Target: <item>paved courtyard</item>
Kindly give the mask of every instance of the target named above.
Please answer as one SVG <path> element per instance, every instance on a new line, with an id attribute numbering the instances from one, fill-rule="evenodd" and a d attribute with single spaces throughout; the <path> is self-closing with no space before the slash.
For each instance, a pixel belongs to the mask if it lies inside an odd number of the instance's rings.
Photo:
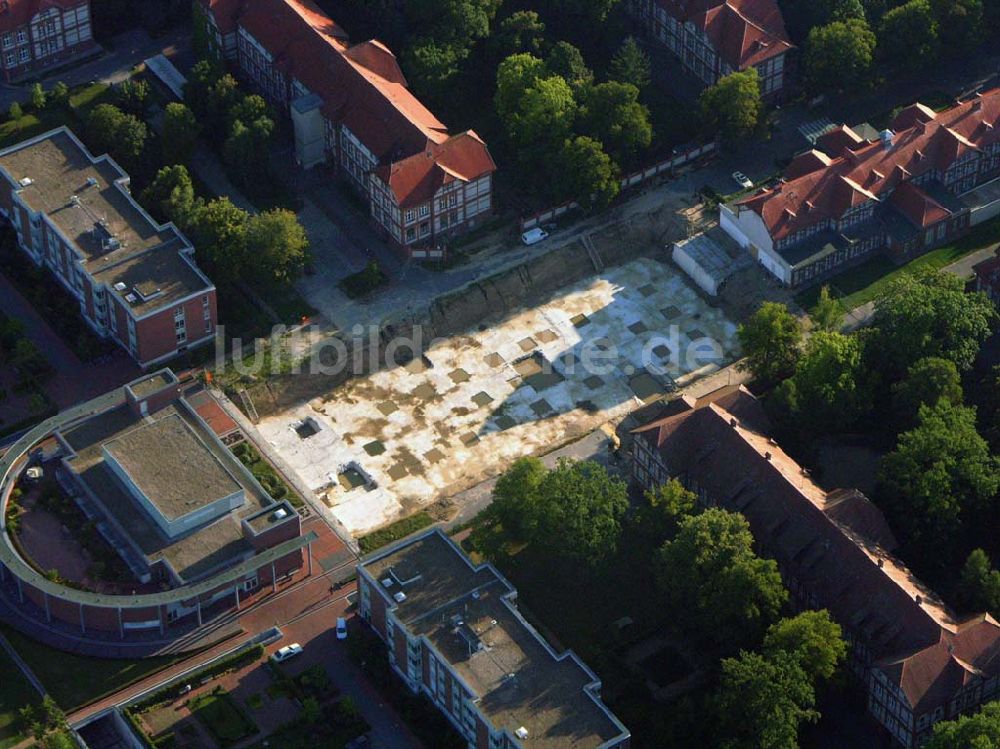
<path id="1" fill-rule="evenodd" d="M 516 458 L 529 453 L 543 453 L 629 411 L 664 390 L 684 385 L 735 359 L 735 325 L 693 291 L 679 271 L 645 257 L 603 273 L 557 293 L 543 305 L 515 312 L 492 327 L 437 342 L 409 365 L 356 379 L 307 404 L 259 422 L 258 432 L 350 532 L 361 535 L 439 498 L 450 496 L 501 471 Z"/>

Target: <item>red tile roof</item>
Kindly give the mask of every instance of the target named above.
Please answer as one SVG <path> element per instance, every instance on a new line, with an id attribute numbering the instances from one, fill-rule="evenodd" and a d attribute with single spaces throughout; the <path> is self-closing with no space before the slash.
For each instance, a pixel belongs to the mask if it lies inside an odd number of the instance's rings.
<path id="1" fill-rule="evenodd" d="M 844 149 L 854 149 L 865 142 L 855 131 L 846 125 L 840 125 L 820 136 L 816 141 L 816 147 L 832 157 L 842 156 Z"/>
<path id="2" fill-rule="evenodd" d="M 897 187 L 888 201 L 912 223 L 916 226 L 922 228 L 927 228 L 950 216 L 951 212 L 912 182 L 904 182 Z"/>
<path id="3" fill-rule="evenodd" d="M 475 132 L 470 130 L 452 137 L 440 144 L 429 143 L 427 150 L 402 160 L 381 166 L 377 171 L 378 176 L 387 183 L 400 200 L 400 206 L 405 208 L 423 203 L 431 199 L 439 188 L 456 180 L 472 181 L 484 174 L 495 171 L 495 165 L 484 143 Z"/>
<path id="4" fill-rule="evenodd" d="M 861 146 L 834 159 L 828 167 L 800 176 L 788 176 L 778 187 L 764 190 L 739 202 L 737 206 L 754 211 L 760 215 L 775 241 L 825 220 L 839 218 L 850 208 L 896 189 L 899 185 L 912 177 L 933 171 L 943 172 L 960 156 L 1000 141 L 1000 89 L 994 89 L 940 113 L 915 105 L 903 110 L 896 119 L 897 126 L 914 123 L 894 133 L 891 148 L 877 142 Z"/>
<path id="5" fill-rule="evenodd" d="M 825 491 L 772 440 L 712 401 L 700 407 L 655 421 L 635 431 L 636 438 L 649 440 L 673 475 L 689 478 L 724 508 L 744 514 L 764 552 L 776 559 L 783 572 L 798 580 L 813 597 L 809 605 L 826 608 L 846 628 L 863 639 L 891 678 L 898 679 L 914 705 L 941 704 L 974 672 L 1000 672 L 1000 632 L 995 621 L 984 615 L 962 622 L 889 551 L 896 542 L 880 511 L 856 490 Z"/>
<path id="6" fill-rule="evenodd" d="M 6 9 L 0 12 L 0 31 L 10 31 L 28 24 L 36 14 L 50 8 L 55 8 L 66 10 L 87 4 L 90 0 L 7 0 Z"/>
<path id="7" fill-rule="evenodd" d="M 814 149 L 800 154 L 793 159 L 786 169 L 785 176 L 788 179 L 794 179 L 827 167 L 833 162 L 826 154 Z"/>
<path id="8" fill-rule="evenodd" d="M 207 8 L 210 12 L 220 33 L 226 35 L 235 32 L 237 28 L 237 18 L 242 8 L 244 0 L 201 0 L 203 6 Z"/>
<path id="9" fill-rule="evenodd" d="M 277 67 L 323 99 L 323 112 L 330 119 L 347 127 L 380 162 L 387 164 L 432 153 L 437 171 L 450 171 L 464 179 L 474 179 L 496 169 L 485 145 L 475 134 L 450 137 L 445 125 L 411 93 L 394 54 L 381 42 L 373 40 L 350 46 L 346 34 L 317 7 L 307 0 L 241 0 L 243 7 L 238 23 L 271 53 Z M 400 205 L 414 201 L 412 190 L 392 188 Z M 409 177 L 398 181 L 402 187 L 419 185 L 426 180 Z"/>
<path id="10" fill-rule="evenodd" d="M 781 12 L 775 0 L 658 0 L 660 6 L 681 23 L 689 22 L 705 33 L 723 60 L 735 70 L 743 70 L 792 49 Z"/>

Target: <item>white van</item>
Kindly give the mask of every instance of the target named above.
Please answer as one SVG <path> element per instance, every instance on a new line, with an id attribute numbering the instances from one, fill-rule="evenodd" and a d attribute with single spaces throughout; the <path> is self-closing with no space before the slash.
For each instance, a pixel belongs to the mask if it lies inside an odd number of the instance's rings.
<path id="1" fill-rule="evenodd" d="M 533 228 L 522 234 L 521 239 L 524 244 L 530 246 L 542 241 L 550 235 L 541 228 Z"/>

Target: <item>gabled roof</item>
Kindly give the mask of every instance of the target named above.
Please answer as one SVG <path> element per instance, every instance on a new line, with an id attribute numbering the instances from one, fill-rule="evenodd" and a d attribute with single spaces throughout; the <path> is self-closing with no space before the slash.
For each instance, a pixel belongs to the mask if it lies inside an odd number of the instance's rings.
<path id="1" fill-rule="evenodd" d="M 404 208 L 426 202 L 432 198 L 439 188 L 456 180 L 467 182 L 475 180 L 481 175 L 495 171 L 495 165 L 485 144 L 473 130 L 452 137 L 440 144 L 429 142 L 425 151 L 399 161 L 381 166 L 377 171 L 378 176 L 387 184 L 396 196 L 400 206 Z"/>
<path id="2" fill-rule="evenodd" d="M 432 153 L 436 172 L 454 171 L 466 179 L 473 179 L 496 168 L 483 142 L 472 133 L 473 145 L 469 145 L 468 133 L 450 137 L 446 126 L 411 93 L 394 54 L 380 41 L 370 40 L 351 46 L 344 31 L 309 0 L 240 0 L 242 9 L 237 22 L 270 52 L 278 69 L 297 80 L 323 100 L 323 115 L 349 129 L 381 164 L 386 165 Z M 396 198 L 401 201 L 407 199 L 415 184 L 427 179 L 410 175 L 403 181 L 410 187 Z M 201 0 L 210 4 L 229 3 L 235 0 Z"/>
<path id="3" fill-rule="evenodd" d="M 809 174 L 823 168 L 829 166 L 832 160 L 825 154 L 818 150 L 814 149 L 802 153 L 796 156 L 791 162 L 786 169 L 785 174 L 785 179 L 792 179 Z"/>
<path id="4" fill-rule="evenodd" d="M 816 140 L 816 147 L 824 152 L 829 156 L 835 158 L 843 154 L 845 149 L 854 149 L 864 143 L 864 139 L 845 123 L 825 133 Z"/>
<path id="5" fill-rule="evenodd" d="M 878 509 L 859 492 L 826 492 L 775 443 L 715 403 L 653 422 L 636 431 L 636 439 L 649 439 L 673 475 L 688 476 L 724 508 L 745 515 L 762 550 L 815 595 L 815 606 L 828 608 L 836 621 L 865 639 L 876 657 L 907 655 L 934 646 L 945 633 L 957 633 L 961 624 L 933 592 L 920 582 L 884 545 L 896 542 Z"/>
<path id="6" fill-rule="evenodd" d="M 7 0 L 5 9 L 0 11 L 0 31 L 8 31 L 16 29 L 29 23 L 36 14 L 50 8 L 66 10 L 73 8 L 81 4 L 81 0 Z"/>
<path id="7" fill-rule="evenodd" d="M 950 211 L 912 182 L 903 182 L 893 193 L 889 202 L 917 228 L 927 228 L 952 215 Z"/>
<path id="8" fill-rule="evenodd" d="M 658 0 L 659 5 L 681 23 L 689 22 L 705 33 L 723 60 L 735 70 L 744 70 L 772 57 L 782 54 L 793 48 L 787 33 L 781 13 L 776 0 Z"/>
<path id="9" fill-rule="evenodd" d="M 1000 141 L 1000 89 L 994 89 L 938 114 L 918 104 L 903 110 L 895 120 L 899 125 L 914 124 L 893 134 L 891 145 L 871 143 L 844 152 L 823 169 L 800 175 L 790 174 L 775 188 L 767 189 L 736 203 L 739 208 L 753 210 L 761 216 L 772 238 L 777 241 L 824 220 L 841 218 L 846 211 L 867 199 L 880 199 L 883 194 L 891 192 L 908 179 L 934 171 L 943 172 L 964 155 Z"/>

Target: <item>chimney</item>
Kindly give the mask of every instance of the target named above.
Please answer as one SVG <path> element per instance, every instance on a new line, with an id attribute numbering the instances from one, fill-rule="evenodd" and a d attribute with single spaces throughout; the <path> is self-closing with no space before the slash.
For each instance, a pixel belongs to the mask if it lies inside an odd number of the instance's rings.
<path id="1" fill-rule="evenodd" d="M 771 461 L 772 457 L 772 453 L 770 451 L 766 452 L 765 452 L 764 456 L 765 460 L 770 461 Z"/>
<path id="2" fill-rule="evenodd" d="M 739 424 L 738 420 L 734 417 L 730 417 L 730 426 L 734 427 L 734 428 L 738 426 Z"/>
<path id="3" fill-rule="evenodd" d="M 916 594 L 918 595 L 915 595 L 915 602 L 920 606 L 923 602 L 922 596 L 920 594 Z"/>
<path id="4" fill-rule="evenodd" d="M 877 561 L 878 567 L 880 569 L 884 568 L 884 559 L 880 557 Z"/>

